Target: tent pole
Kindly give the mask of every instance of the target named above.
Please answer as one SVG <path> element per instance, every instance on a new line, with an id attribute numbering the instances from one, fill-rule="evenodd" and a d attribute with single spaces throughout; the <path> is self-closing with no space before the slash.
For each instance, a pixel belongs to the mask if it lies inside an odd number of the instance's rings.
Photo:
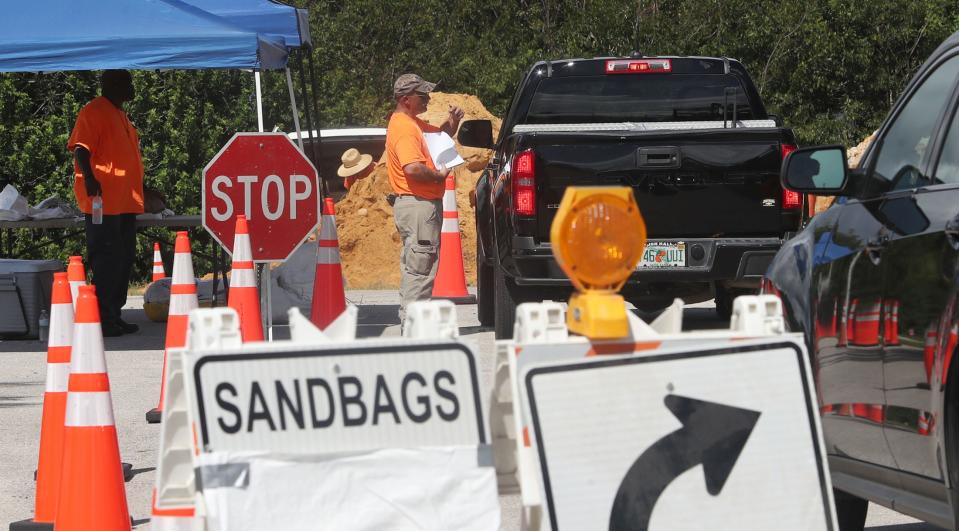
<path id="1" fill-rule="evenodd" d="M 297 68 L 300 72 L 300 80 L 301 92 L 303 96 L 303 102 L 307 123 L 306 134 L 310 144 L 311 152 L 311 158 L 319 174 L 320 168 L 320 158 L 317 151 L 317 142 L 313 141 L 313 131 L 319 138 L 320 134 L 319 128 L 315 127 L 312 117 L 309 95 L 306 85 L 306 71 L 303 67 L 302 55 L 303 51 L 302 47 L 296 56 L 297 62 Z M 323 188 L 320 184 L 321 198 L 324 197 L 322 193 Z M 322 182 L 322 175 L 320 175 L 320 182 Z"/>
<path id="2" fill-rule="evenodd" d="M 301 152 L 305 153 L 304 148 L 299 119 L 291 73 L 288 67 L 285 70 L 286 79 L 290 98 L 294 124 L 297 135 L 298 144 Z"/>
<path id="3" fill-rule="evenodd" d="M 258 132 L 264 132 L 264 127 L 262 105 L 261 82 L 260 71 L 255 69 L 254 74 L 255 84 L 256 102 L 257 114 Z"/>
<path id="4" fill-rule="evenodd" d="M 313 55 L 311 52 L 308 57 L 308 61 L 310 74 L 312 93 L 311 103 L 313 104 L 316 117 L 316 125 L 318 133 L 317 137 L 317 142 L 320 151 L 322 154 L 322 137 L 319 133 L 321 131 L 322 123 L 319 106 L 317 102 L 318 92 L 314 66 Z M 329 190 L 326 182 L 322 175 L 320 175 L 321 187 L 324 197 L 329 197 Z"/>

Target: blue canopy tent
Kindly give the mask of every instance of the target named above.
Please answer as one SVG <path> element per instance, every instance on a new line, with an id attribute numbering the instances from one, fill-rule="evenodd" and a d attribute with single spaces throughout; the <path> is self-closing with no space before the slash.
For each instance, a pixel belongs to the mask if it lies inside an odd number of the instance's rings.
<path id="1" fill-rule="evenodd" d="M 0 72 L 43 72 L 118 68 L 131 69 L 190 69 L 235 68 L 269 69 L 286 67 L 287 45 L 284 35 L 262 33 L 236 25 L 200 9 L 161 0 L 51 0 L 32 8 L 23 6 L 6 10 L 0 21 Z"/>
<path id="2" fill-rule="evenodd" d="M 292 7 L 269 0 L 166 0 L 172 2 L 189 4 L 222 18 L 237 26 L 253 30 L 261 34 L 279 36 L 284 39 L 287 47 L 296 48 L 311 44 L 307 10 Z"/>
<path id="3" fill-rule="evenodd" d="M 310 45 L 307 11 L 265 0 L 47 0 L 41 3 L 8 8 L 0 19 L 0 72 L 45 72 L 114 69 L 147 70 L 172 69 L 251 69 L 255 72 L 259 130 L 263 130 L 262 107 L 259 78 L 259 70 L 286 68 L 290 50 Z M 299 125 L 290 73 L 285 69 L 297 132 Z M 267 275 L 267 302 L 269 306 L 269 279 Z M 311 121 L 308 105 L 306 118 Z M 267 324 L 272 328 L 272 314 Z"/>

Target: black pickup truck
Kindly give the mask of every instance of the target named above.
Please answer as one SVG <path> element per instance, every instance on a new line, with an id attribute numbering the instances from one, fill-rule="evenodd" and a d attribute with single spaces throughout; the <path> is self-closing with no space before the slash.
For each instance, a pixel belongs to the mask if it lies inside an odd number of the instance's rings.
<path id="1" fill-rule="evenodd" d="M 692 304 L 715 297 L 719 314 L 728 316 L 735 295 L 757 290 L 768 264 L 785 239 L 800 228 L 805 198 L 781 187 L 779 174 L 783 157 L 797 147 L 794 134 L 768 114 L 749 75 L 739 62 L 728 58 L 643 56 L 635 52 L 631 57 L 562 60 L 536 63 L 526 74 L 516 91 L 495 143 L 488 120 L 464 122 L 457 137 L 462 145 L 495 149 L 494 157 L 476 186 L 477 268 L 480 323 L 494 326 L 497 338 L 511 337 L 516 305 L 528 301 L 567 299 L 571 285 L 553 258 L 549 238 L 551 223 L 567 186 L 631 186 L 647 226 L 648 243 L 644 258 L 621 293 L 642 311 L 653 311 L 669 304 L 677 296 Z"/>

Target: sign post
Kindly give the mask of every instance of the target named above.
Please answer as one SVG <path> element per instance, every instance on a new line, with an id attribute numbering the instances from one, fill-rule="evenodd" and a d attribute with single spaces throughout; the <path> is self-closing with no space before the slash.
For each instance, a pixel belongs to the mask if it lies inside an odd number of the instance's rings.
<path id="1" fill-rule="evenodd" d="M 253 261 L 260 263 L 285 261 L 317 227 L 320 219 L 318 173 L 314 166 L 284 133 L 240 133 L 234 135 L 204 169 L 201 183 L 202 225 L 231 256 L 237 215 L 246 215 L 249 224 Z M 272 340 L 272 307 L 268 304 L 265 308 L 269 333 Z M 268 294 L 270 289 L 269 265 L 267 263 L 266 288 Z"/>

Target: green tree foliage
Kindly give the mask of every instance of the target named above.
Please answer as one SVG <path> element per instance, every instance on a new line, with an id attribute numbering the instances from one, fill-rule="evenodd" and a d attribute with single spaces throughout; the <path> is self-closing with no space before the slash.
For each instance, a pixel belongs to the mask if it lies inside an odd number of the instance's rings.
<path id="1" fill-rule="evenodd" d="M 916 69 L 940 42 L 959 28 L 959 4 L 954 0 L 799 0 L 347 0 L 295 0 L 295 4 L 309 9 L 318 90 L 315 99 L 322 127 L 383 125 L 392 107 L 391 84 L 399 74 L 411 71 L 441 82 L 440 90 L 476 94 L 495 114 L 504 114 L 521 75 L 536 60 L 624 55 L 636 49 L 646 54 L 730 56 L 741 60 L 750 71 L 770 111 L 796 130 L 801 143 L 856 143 L 877 127 Z M 129 106 L 129 114 L 140 131 L 148 184 L 164 194 L 177 213 L 198 213 L 200 170 L 235 131 L 256 129 L 253 75 L 242 71 L 136 72 L 137 97 Z M 72 159 L 64 147 L 79 108 L 97 94 L 97 73 L 0 74 L 0 180 L 6 178 L 34 203 L 51 195 L 72 198 Z M 285 77 L 282 72 L 263 72 L 265 128 L 294 129 Z M 63 244 L 24 254 L 60 258 L 82 251 L 82 238 L 72 238 Z M 35 244 L 40 236 L 21 233 L 14 246 L 16 256 Z M 302 127 L 306 126 L 297 60 L 292 62 Z M 146 278 L 150 266 L 145 259 L 137 272 Z M 148 255 L 150 241 L 141 239 L 143 257 Z"/>

